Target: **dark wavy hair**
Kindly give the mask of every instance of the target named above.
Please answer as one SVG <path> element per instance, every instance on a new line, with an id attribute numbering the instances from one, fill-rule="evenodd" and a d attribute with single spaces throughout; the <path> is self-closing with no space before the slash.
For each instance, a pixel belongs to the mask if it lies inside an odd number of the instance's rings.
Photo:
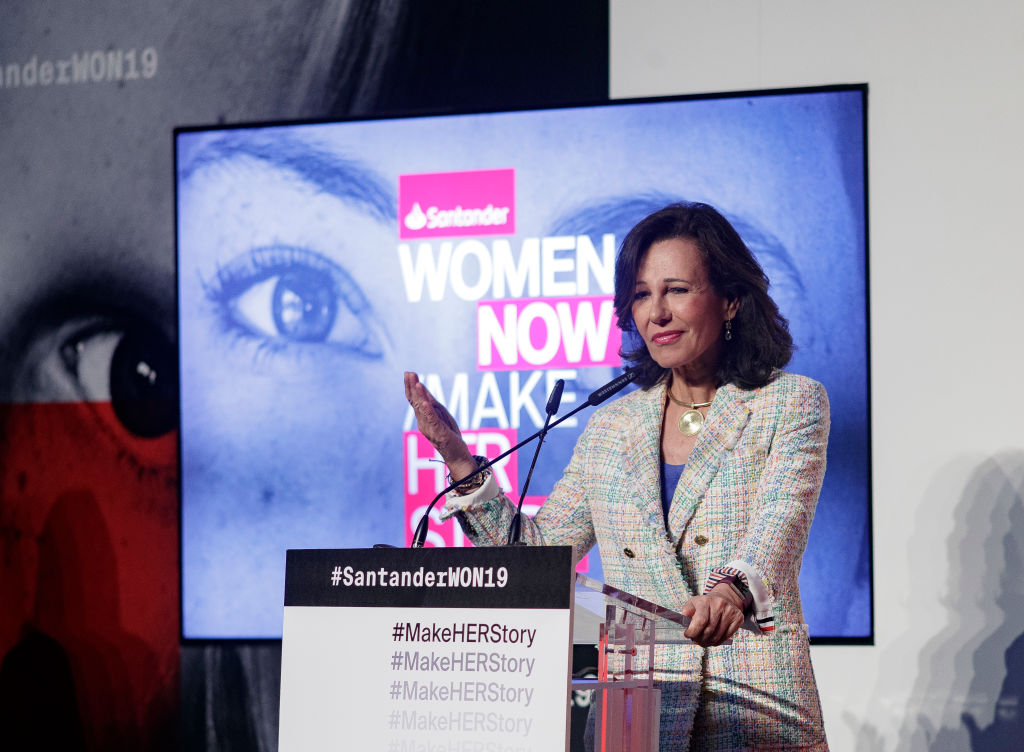
<path id="1" fill-rule="evenodd" d="M 636 328 L 631 312 L 638 270 L 647 251 L 656 242 L 677 238 L 690 239 L 697 245 L 705 265 L 710 283 L 717 294 L 731 301 L 738 301 L 737 312 L 732 320 L 731 339 L 726 341 L 717 371 L 718 384 L 732 383 L 744 389 L 758 388 L 768 383 L 774 370 L 789 363 L 794 346 L 787 322 L 768 293 L 769 280 L 760 265 L 732 225 L 714 207 L 701 203 L 675 203 L 654 212 L 635 225 L 624 238 L 616 261 L 614 302 L 618 325 L 624 334 L 620 356 L 640 372 L 636 382 L 645 389 L 666 378 L 669 372 L 654 361 Z"/>

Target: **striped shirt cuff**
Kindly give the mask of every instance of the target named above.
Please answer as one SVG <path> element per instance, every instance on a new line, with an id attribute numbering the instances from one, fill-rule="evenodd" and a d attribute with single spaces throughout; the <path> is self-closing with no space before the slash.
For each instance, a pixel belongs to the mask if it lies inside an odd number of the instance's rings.
<path id="1" fill-rule="evenodd" d="M 708 594 L 716 585 L 727 581 L 744 599 L 745 626 L 752 631 L 765 633 L 774 631 L 774 615 L 773 606 L 774 600 L 759 572 L 748 563 L 740 560 L 734 560 L 723 566 L 712 569 L 705 584 L 703 593 Z"/>

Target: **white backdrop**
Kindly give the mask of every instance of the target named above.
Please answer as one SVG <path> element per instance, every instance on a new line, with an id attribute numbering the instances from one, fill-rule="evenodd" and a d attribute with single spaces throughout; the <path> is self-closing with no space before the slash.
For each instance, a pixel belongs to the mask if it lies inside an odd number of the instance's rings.
<path id="1" fill-rule="evenodd" d="M 869 83 L 869 195 L 876 646 L 868 647 L 817 646 L 813 651 L 831 746 L 837 751 L 997 749 L 996 732 L 1020 725 L 1022 706 L 1004 691 L 1007 648 L 1024 633 L 1024 445 L 1020 433 L 1019 372 L 1024 363 L 1018 330 L 1024 311 L 1019 284 L 1024 272 L 1019 222 L 1024 163 L 1024 4 L 1003 2 L 822 2 L 818 0 L 702 2 L 671 0 L 611 0 L 611 94 L 613 98 L 859 82 Z M 982 730 L 972 743 L 963 714 L 971 714 Z"/>

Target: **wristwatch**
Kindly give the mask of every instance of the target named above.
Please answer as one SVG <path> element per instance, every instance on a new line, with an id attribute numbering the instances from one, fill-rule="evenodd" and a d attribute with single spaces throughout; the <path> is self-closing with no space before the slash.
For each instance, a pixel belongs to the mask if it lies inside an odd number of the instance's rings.
<path id="1" fill-rule="evenodd" d="M 480 488 L 491 474 L 490 467 L 474 474 L 461 484 L 455 487 L 454 492 L 460 496 L 465 496 Z M 488 458 L 480 455 L 474 455 L 478 468 L 488 462 Z M 452 480 L 449 472 L 449 482 Z"/>

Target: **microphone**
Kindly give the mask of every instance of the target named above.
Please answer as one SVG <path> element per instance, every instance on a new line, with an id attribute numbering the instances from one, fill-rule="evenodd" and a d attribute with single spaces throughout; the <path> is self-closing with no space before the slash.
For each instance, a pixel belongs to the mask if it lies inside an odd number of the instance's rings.
<path id="1" fill-rule="evenodd" d="M 522 488 L 517 508 L 510 525 L 506 545 L 521 545 L 521 510 L 544 439 L 549 428 L 550 419 L 558 412 L 564 386 L 564 380 L 557 379 L 547 402 L 545 420 L 541 430 L 528 473 Z"/>
<path id="2" fill-rule="evenodd" d="M 548 420 L 555 415 L 559 408 L 565 383 L 563 379 L 557 379 L 550 395 L 545 409 Z M 547 426 L 547 419 L 545 422 L 545 429 Z"/>
<path id="3" fill-rule="evenodd" d="M 571 411 L 548 425 L 546 419 L 544 427 L 491 460 L 481 465 L 474 471 L 461 479 L 454 481 L 435 496 L 428 506 L 420 520 L 414 533 L 410 548 L 423 548 L 429 526 L 429 514 L 439 500 L 458 486 L 477 475 L 553 428 L 572 417 L 588 406 L 596 406 L 615 394 L 640 375 L 636 368 L 627 368 L 621 375 L 591 393 L 586 400 Z M 552 402 L 549 397 L 549 407 Z"/>
<path id="4" fill-rule="evenodd" d="M 639 376 L 639 371 L 635 368 L 626 368 L 624 373 L 608 383 L 594 391 L 588 396 L 587 405 L 592 406 L 596 406 L 618 392 L 628 384 Z M 565 416 L 566 418 L 576 413 L 578 409 Z"/>

